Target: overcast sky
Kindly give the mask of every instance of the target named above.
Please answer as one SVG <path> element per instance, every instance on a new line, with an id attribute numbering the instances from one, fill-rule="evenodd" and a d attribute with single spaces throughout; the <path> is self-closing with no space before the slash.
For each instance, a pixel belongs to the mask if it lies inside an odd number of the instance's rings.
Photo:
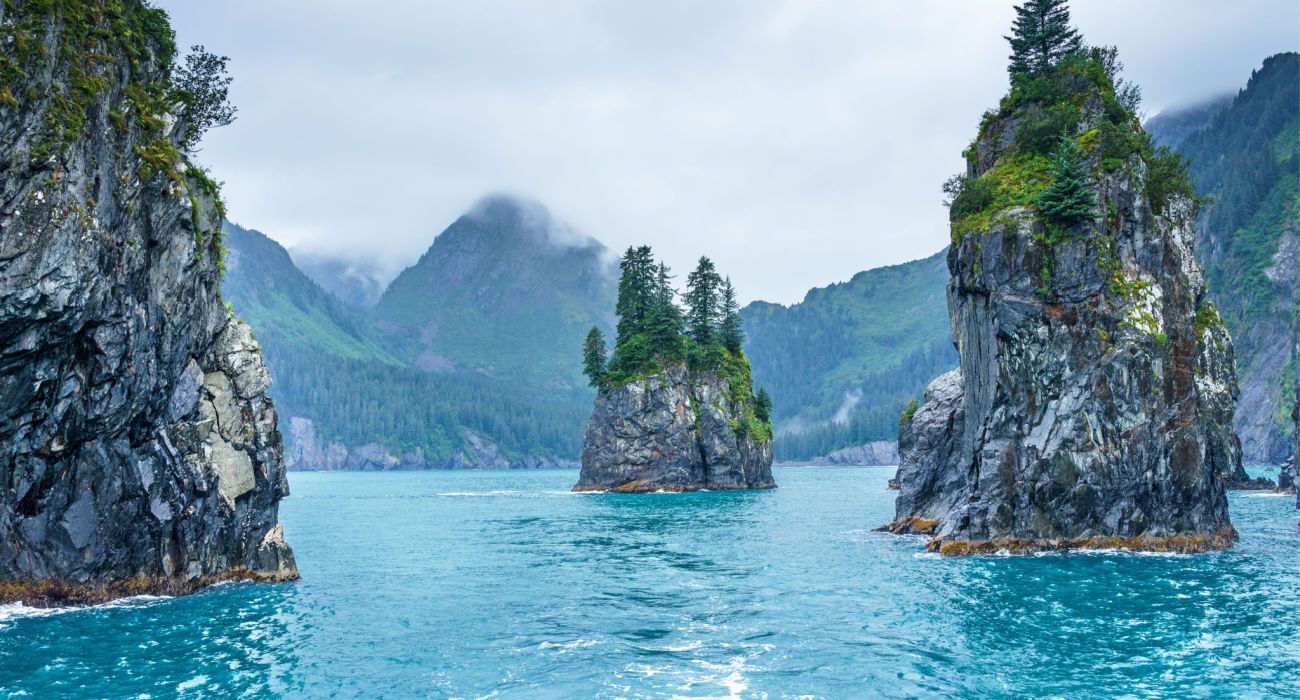
<path id="1" fill-rule="evenodd" d="M 699 255 L 708 254 L 733 277 L 744 300 L 798 301 L 809 288 L 847 279 L 860 270 L 922 257 L 941 249 L 948 237 L 940 184 L 963 166 L 959 154 L 973 137 L 980 115 L 1004 94 L 1012 2 L 957 0 L 522 1 L 306 0 L 158 0 L 171 13 L 181 46 L 199 43 L 230 58 L 239 120 L 208 135 L 199 158 L 224 183 L 232 219 L 298 249 L 379 261 L 390 274 L 415 261 L 438 233 L 483 194 L 504 191 L 538 199 L 560 217 L 619 251 L 630 244 L 649 243 L 682 275 Z M 1142 85 L 1147 114 L 1238 89 L 1267 54 L 1300 48 L 1300 3 L 1288 0 L 1075 0 L 1074 20 L 1090 44 L 1117 44 L 1129 78 Z"/>

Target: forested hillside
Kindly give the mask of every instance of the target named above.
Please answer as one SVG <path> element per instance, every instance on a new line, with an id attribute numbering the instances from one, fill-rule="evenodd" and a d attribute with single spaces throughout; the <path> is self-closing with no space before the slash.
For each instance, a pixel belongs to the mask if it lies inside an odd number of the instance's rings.
<path id="1" fill-rule="evenodd" d="M 1296 321 L 1300 267 L 1300 69 L 1300 54 L 1286 53 L 1268 58 L 1231 103 L 1216 111 L 1197 109 L 1151 120 L 1153 135 L 1177 146 L 1189 162 L 1191 174 L 1205 203 L 1198 220 L 1196 251 L 1204 266 L 1213 296 L 1234 339 L 1241 391 L 1236 424 L 1247 461 L 1278 463 L 1289 454 L 1291 392 L 1284 390 L 1295 375 L 1295 359 L 1290 355 L 1289 330 Z M 1168 129 L 1170 124 L 1193 124 L 1200 118 L 1200 129 Z"/>
<path id="2" fill-rule="evenodd" d="M 788 306 L 763 302 L 750 303 L 742 312 L 755 383 L 770 389 L 774 401 L 773 414 L 777 428 L 776 457 L 782 460 L 803 459 L 875 440 L 895 440 L 900 412 L 910 399 L 919 397 L 929 379 L 957 365 L 952 345 L 946 302 L 946 285 L 949 277 L 945 251 L 917 261 L 860 272 L 849 281 L 811 290 L 800 303 Z"/>
<path id="3" fill-rule="evenodd" d="M 487 197 L 440 234 L 420 260 L 400 274 L 385 291 L 372 313 L 382 341 L 412 364 L 430 372 L 471 371 L 531 386 L 544 386 L 558 392 L 557 399 L 590 402 L 577 351 L 586 332 L 593 323 L 608 331 L 611 327 L 617 277 L 613 255 L 600 243 L 557 222 L 542 205 L 501 196 Z"/>
<path id="4" fill-rule="evenodd" d="M 348 307 L 306 276 L 280 245 L 260 233 L 227 225 L 228 271 L 223 284 L 223 295 L 255 329 L 275 380 L 272 393 L 280 404 L 291 466 L 298 468 L 403 468 L 545 466 L 576 459 L 593 392 L 582 377 L 578 356 L 584 331 L 594 323 L 608 329 L 614 281 L 605 249 L 590 239 L 548 237 L 560 227 L 536 207 L 494 197 L 454 223 L 386 298 L 382 315 Z"/>

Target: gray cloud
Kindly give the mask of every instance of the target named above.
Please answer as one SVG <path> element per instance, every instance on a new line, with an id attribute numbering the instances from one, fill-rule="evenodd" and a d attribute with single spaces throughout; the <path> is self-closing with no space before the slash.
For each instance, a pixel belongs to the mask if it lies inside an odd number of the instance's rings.
<path id="1" fill-rule="evenodd" d="M 973 136 L 979 116 L 1003 94 L 1011 2 L 811 0 L 588 2 L 582 0 L 441 2 L 310 0 L 230 0 L 220 3 L 159 0 L 172 15 L 181 45 L 199 43 L 230 57 L 239 121 L 209 135 L 199 158 L 224 180 L 233 218 L 302 251 L 375 259 L 391 274 L 420 255 L 438 232 L 487 192 L 514 191 L 541 201 L 562 219 L 616 249 L 648 242 L 680 272 L 706 253 L 735 279 L 743 297 L 794 302 L 810 287 L 845 279 L 860 270 L 924 256 L 944 246 L 948 232 L 938 184 L 961 167 L 960 152 Z M 1299 47 L 1300 8 L 1291 0 L 1075 0 L 1074 18 L 1090 43 L 1118 45 L 1129 76 L 1144 88 L 1148 112 L 1239 88 L 1267 54 Z"/>

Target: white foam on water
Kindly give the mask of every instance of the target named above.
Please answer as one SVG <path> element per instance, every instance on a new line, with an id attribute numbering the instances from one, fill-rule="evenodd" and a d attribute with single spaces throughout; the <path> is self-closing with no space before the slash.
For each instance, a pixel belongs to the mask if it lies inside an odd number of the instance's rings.
<path id="1" fill-rule="evenodd" d="M 26 605 L 21 601 L 8 604 L 0 605 L 0 628 L 4 627 L 7 622 L 20 619 L 43 617 L 88 610 L 128 608 L 139 607 L 166 600 L 170 600 L 172 596 L 142 595 L 121 598 L 90 606 L 72 606 L 38 607 Z"/>
<path id="2" fill-rule="evenodd" d="M 556 649 L 558 654 L 564 654 L 569 653 L 577 649 L 589 647 L 599 644 L 598 640 L 592 640 L 579 639 L 568 642 L 557 642 L 543 641 L 537 647 L 542 650 Z"/>
<path id="3" fill-rule="evenodd" d="M 176 693 L 182 693 L 199 688 L 199 687 L 208 682 L 209 678 L 205 675 L 201 674 L 180 683 L 176 687 Z"/>

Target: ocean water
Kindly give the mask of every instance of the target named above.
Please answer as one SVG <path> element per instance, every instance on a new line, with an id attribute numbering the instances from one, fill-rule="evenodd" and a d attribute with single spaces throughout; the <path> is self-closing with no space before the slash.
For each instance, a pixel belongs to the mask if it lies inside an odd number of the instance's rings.
<path id="1" fill-rule="evenodd" d="M 1235 492 L 1230 507 L 1243 541 L 1233 551 L 1192 557 L 1103 553 L 947 560 L 922 553 L 924 540 L 873 533 L 893 515 L 888 468 L 776 469 L 780 489 L 768 492 L 625 495 L 569 494 L 577 472 L 295 473 L 281 515 L 304 576 L 296 585 L 226 585 L 187 597 L 133 599 L 87 609 L 40 611 L 14 606 L 0 607 L 0 697 L 502 697 L 1125 697 L 1299 697 L 1300 685 L 1300 538 L 1293 498 Z"/>

